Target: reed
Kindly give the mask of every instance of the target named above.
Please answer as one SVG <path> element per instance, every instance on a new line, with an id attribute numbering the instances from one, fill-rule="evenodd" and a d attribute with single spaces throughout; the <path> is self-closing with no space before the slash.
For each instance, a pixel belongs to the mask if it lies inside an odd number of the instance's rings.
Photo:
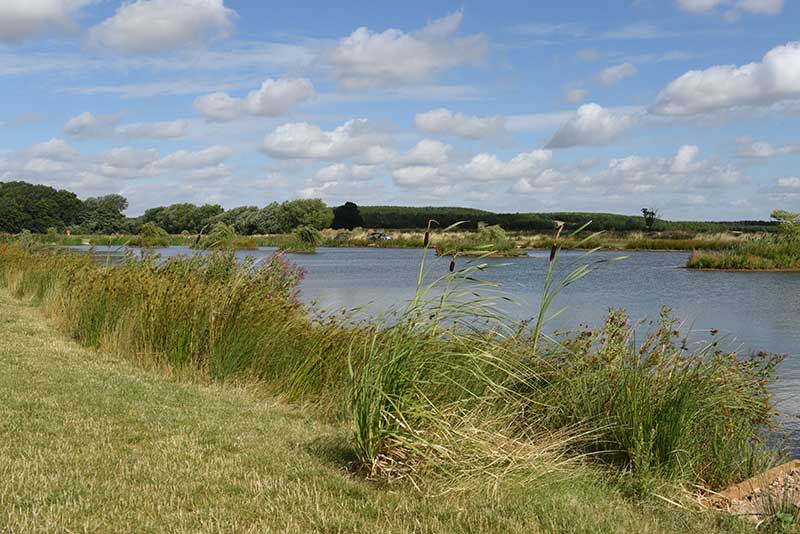
<path id="1" fill-rule="evenodd" d="M 299 303 L 296 291 L 304 273 L 279 254 L 261 262 L 238 263 L 231 252 L 162 261 L 153 255 L 128 258 L 117 266 L 102 265 L 87 256 L 18 243 L 0 243 L 0 282 L 19 297 L 33 298 L 61 329 L 82 343 L 137 360 L 146 365 L 178 369 L 220 381 L 248 379 L 273 394 L 308 405 L 321 417 L 349 422 L 358 469 L 373 478 L 408 480 L 420 486 L 431 476 L 462 477 L 483 481 L 512 473 L 531 477 L 588 455 L 636 481 L 671 479 L 718 488 L 730 481 L 751 476 L 773 459 L 761 436 L 773 413 L 767 388 L 777 361 L 764 355 L 744 359 L 710 345 L 691 351 L 673 341 L 674 324 L 665 320 L 647 340 L 637 345 L 625 318 L 614 312 L 603 329 L 563 339 L 545 335 L 547 320 L 561 312 L 551 310 L 559 291 L 601 267 L 588 250 L 569 273 L 556 277 L 561 248 L 568 239 L 580 247 L 598 235 L 580 239 L 575 235 L 554 238 L 541 305 L 530 322 L 516 323 L 500 313 L 497 301 L 510 298 L 495 285 L 482 280 L 481 273 L 490 267 L 481 258 L 454 257 L 451 269 L 436 273 L 427 261 L 436 243 L 432 235 L 424 249 L 414 299 L 391 314 L 369 322 L 356 323 L 348 316 L 314 317 Z"/>
<path id="2" fill-rule="evenodd" d="M 769 237 L 769 238 L 756 239 L 738 243 L 726 250 L 717 252 L 697 251 L 693 252 L 687 262 L 687 267 L 695 269 L 744 270 L 800 270 L 800 241 Z"/>

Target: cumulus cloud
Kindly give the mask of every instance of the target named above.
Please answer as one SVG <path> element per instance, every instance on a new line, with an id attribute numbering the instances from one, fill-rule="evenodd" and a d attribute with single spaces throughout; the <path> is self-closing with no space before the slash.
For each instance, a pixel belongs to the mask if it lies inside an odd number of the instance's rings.
<path id="1" fill-rule="evenodd" d="M 630 63 L 624 63 L 622 64 L 606 68 L 599 75 L 599 80 L 605 85 L 613 85 L 625 78 L 633 76 L 638 72 L 636 66 Z"/>
<path id="2" fill-rule="evenodd" d="M 80 9 L 95 1 L 93 0 L 3 0 L 0 4 L 0 41 L 9 42 L 17 42 L 45 32 L 70 30 L 76 28 L 73 18 Z"/>
<path id="3" fill-rule="evenodd" d="M 231 174 L 222 163 L 233 152 L 227 147 L 215 146 L 194 151 L 182 150 L 162 157 L 158 150 L 153 148 L 143 149 L 127 146 L 117 147 L 94 153 L 82 153 L 61 139 L 53 139 L 19 151 L 8 153 L 6 160 L 0 160 L 0 179 L 14 178 L 34 183 L 41 183 L 74 191 L 83 197 L 120 191 L 133 181 L 156 178 L 171 178 L 177 188 L 183 182 L 205 178 L 206 181 L 219 180 Z M 161 194 L 169 194 L 162 183 L 160 187 Z"/>
<path id="4" fill-rule="evenodd" d="M 446 164 L 453 147 L 436 140 L 424 139 L 420 141 L 411 149 L 397 158 L 394 163 L 397 167 L 420 166 L 433 166 Z"/>
<path id="5" fill-rule="evenodd" d="M 454 113 L 445 108 L 438 108 L 415 116 L 415 127 L 421 131 L 430 134 L 439 134 L 456 136 L 469 139 L 477 139 L 498 134 L 504 129 L 505 121 L 502 117 L 482 117 L 468 116 L 458 112 Z"/>
<path id="6" fill-rule="evenodd" d="M 617 159 L 612 159 L 605 170 L 600 173 L 594 180 L 602 184 L 614 187 L 617 191 L 638 193 L 652 191 L 662 188 L 681 190 L 696 188 L 716 188 L 734 185 L 741 179 L 740 170 L 728 165 L 721 165 L 711 159 L 699 160 L 699 147 L 692 145 L 681 146 L 676 155 L 670 158 L 650 158 L 633 155 Z"/>
<path id="7" fill-rule="evenodd" d="M 150 53 L 203 44 L 215 38 L 227 37 L 231 33 L 236 12 L 224 6 L 224 0 L 137 0 L 123 3 L 113 16 L 90 29 L 89 34 L 89 42 L 96 47 L 109 48 L 125 52 Z"/>
<path id="8" fill-rule="evenodd" d="M 122 116 L 117 114 L 101 115 L 96 116 L 89 112 L 85 112 L 68 120 L 63 129 L 65 134 L 75 137 L 101 137 L 113 134 L 118 123 L 122 120 Z"/>
<path id="9" fill-rule="evenodd" d="M 83 138 L 111 138 L 116 137 L 162 139 L 171 139 L 183 137 L 188 134 L 189 122 L 181 120 L 161 122 L 143 123 L 119 124 L 123 118 L 121 114 L 95 115 L 89 112 L 85 112 L 68 120 L 63 129 L 64 133 L 72 137 Z"/>
<path id="10" fill-rule="evenodd" d="M 232 148 L 226 146 L 216 145 L 199 151 L 194 151 L 180 150 L 169 155 L 156 162 L 157 167 L 168 169 L 198 169 L 217 165 L 221 163 L 233 154 Z"/>
<path id="11" fill-rule="evenodd" d="M 717 65 L 704 70 L 689 71 L 670 83 L 658 96 L 656 102 L 651 109 L 653 113 L 666 116 L 687 116 L 733 108 L 739 106 L 767 106 L 786 100 L 800 98 L 800 42 L 792 42 L 772 49 L 763 56 L 762 61 L 748 64 L 739 67 L 732 65 Z"/>
<path id="12" fill-rule="evenodd" d="M 741 157 L 753 159 L 766 159 L 776 156 L 800 154 L 800 144 L 792 144 L 776 147 L 767 142 L 753 142 L 751 138 L 739 139 L 737 154 Z"/>
<path id="13" fill-rule="evenodd" d="M 31 147 L 28 152 L 34 158 L 41 158 L 56 161 L 70 161 L 76 159 L 79 155 L 78 151 L 62 139 L 54 138 L 49 141 L 37 144 Z"/>
<path id="14" fill-rule="evenodd" d="M 329 59 L 338 80 L 346 88 L 357 88 L 401 85 L 426 81 L 436 74 L 464 64 L 477 63 L 484 57 L 487 47 L 486 39 L 481 33 L 460 38 L 455 36 L 463 20 L 463 11 L 458 11 L 436 20 L 415 32 L 407 33 L 397 29 L 388 29 L 380 33 L 372 31 L 365 27 L 358 28 L 349 36 L 339 41 L 331 53 Z"/>
<path id="15" fill-rule="evenodd" d="M 207 120 L 222 122 L 234 120 L 244 115 L 275 117 L 288 113 L 291 108 L 300 103 L 311 99 L 315 97 L 314 87 L 308 79 L 302 78 L 270 79 L 265 80 L 259 89 L 251 92 L 243 99 L 235 98 L 223 92 L 219 92 L 199 97 L 194 102 L 195 109 L 205 116 Z"/>
<path id="16" fill-rule="evenodd" d="M 601 145 L 608 144 L 620 137 L 624 132 L 636 123 L 636 119 L 633 115 L 625 113 L 615 113 L 595 103 L 581 105 L 576 112 L 555 134 L 547 144 L 545 148 L 566 148 L 581 145 Z"/>
<path id="17" fill-rule="evenodd" d="M 378 164 L 386 161 L 393 155 L 386 137 L 369 119 L 351 119 L 332 131 L 324 131 L 318 126 L 304 122 L 283 124 L 264 138 L 263 150 L 274 159 L 312 159 L 332 161 L 341 161 L 347 159 L 356 159 L 358 163 L 369 164 Z"/>
<path id="18" fill-rule="evenodd" d="M 324 167 L 318 170 L 315 174 L 316 178 L 324 182 L 362 182 L 371 180 L 377 167 L 374 165 L 351 165 L 340 163 L 336 163 Z"/>
<path id="19" fill-rule="evenodd" d="M 458 167 L 457 173 L 459 178 L 481 182 L 491 182 L 529 177 L 538 174 L 548 166 L 552 158 L 552 154 L 550 150 L 537 149 L 532 151 L 521 153 L 507 161 L 500 160 L 496 155 L 483 153 L 475 156 L 467 163 Z"/>

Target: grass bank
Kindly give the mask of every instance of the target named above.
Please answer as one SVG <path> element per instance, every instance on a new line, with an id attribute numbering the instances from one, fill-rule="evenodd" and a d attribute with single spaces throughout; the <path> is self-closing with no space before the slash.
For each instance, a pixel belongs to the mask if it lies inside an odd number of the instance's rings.
<path id="1" fill-rule="evenodd" d="M 682 511 L 656 498 L 633 502 L 596 470 L 577 466 L 566 476 L 556 473 L 539 478 L 537 484 L 522 487 L 511 481 L 463 492 L 425 496 L 409 486 L 387 488 L 349 475 L 343 468 L 353 459 L 346 425 L 325 423 L 303 411 L 266 398 L 251 386 L 212 384 L 196 376 L 158 369 L 145 370 L 131 362 L 85 348 L 64 337 L 41 317 L 41 310 L 11 297 L 7 290 L 0 290 L 0 489 L 0 530 L 16 532 L 86 531 L 151 531 L 400 532 L 502 531 L 507 532 L 699 532 L 748 531 L 749 525 L 713 513 Z"/>
<path id="2" fill-rule="evenodd" d="M 777 238 L 765 238 L 736 244 L 735 246 L 723 251 L 694 251 L 687 262 L 687 267 L 694 269 L 738 270 L 749 271 L 770 271 L 777 270 L 800 271 L 800 241 L 794 241 Z"/>
<path id="3" fill-rule="evenodd" d="M 358 477 L 395 487 L 413 486 L 423 493 L 435 494 L 445 488 L 462 496 L 501 487 L 535 487 L 539 481 L 569 473 L 603 473 L 600 486 L 628 496 L 643 507 L 658 494 L 681 501 L 685 488 L 719 488 L 744 479 L 771 465 L 777 458 L 762 439 L 773 414 L 768 388 L 777 359 L 764 355 L 740 355 L 720 350 L 715 342 L 689 349 L 673 320 L 666 314 L 645 340 L 636 337 L 625 315 L 615 311 L 602 329 L 550 340 L 541 331 L 559 290 L 582 279 L 601 264 L 586 254 L 581 265 L 562 277 L 555 276 L 560 248 L 553 246 L 540 309 L 532 311 L 533 323 L 508 321 L 495 307 L 496 287 L 480 280 L 485 263 L 459 261 L 453 272 L 431 273 L 423 259 L 415 299 L 391 318 L 355 324 L 337 317 L 322 320 L 309 316 L 296 298 L 296 285 L 303 273 L 279 255 L 259 263 L 237 264 L 231 253 L 158 262 L 154 257 L 132 258 L 115 267 L 99 265 L 90 256 L 15 244 L 0 245 L 0 282 L 16 296 L 40 305 L 55 326 L 83 345 L 155 368 L 214 382 L 254 384 L 259 392 L 304 405 L 304 413 L 347 431 L 345 448 L 354 460 L 346 463 Z"/>

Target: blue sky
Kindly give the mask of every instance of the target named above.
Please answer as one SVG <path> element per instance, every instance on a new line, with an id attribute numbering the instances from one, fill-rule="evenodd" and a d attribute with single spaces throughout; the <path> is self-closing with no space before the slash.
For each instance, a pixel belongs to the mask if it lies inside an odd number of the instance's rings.
<path id="1" fill-rule="evenodd" d="M 129 215 L 172 202 L 220 203 L 227 208 L 301 197 L 320 197 L 330 204 L 463 205 L 506 211 L 582 210 L 634 213 L 649 205 L 671 219 L 766 219 L 773 208 L 800 210 L 800 4 L 793 0 L 673 0 L 528 2 L 305 2 L 288 5 L 246 0 L 2 0 L 0 18 L 0 181 L 19 179 L 73 190 L 83 197 L 122 192 L 130 201 Z"/>

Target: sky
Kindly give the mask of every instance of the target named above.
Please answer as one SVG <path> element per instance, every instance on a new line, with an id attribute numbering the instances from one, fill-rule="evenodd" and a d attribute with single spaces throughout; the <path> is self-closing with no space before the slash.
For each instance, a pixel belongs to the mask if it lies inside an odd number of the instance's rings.
<path id="1" fill-rule="evenodd" d="M 467 206 L 499 211 L 595 211 L 635 214 L 647 205 L 671 220 L 767 219 L 772 209 L 800 210 L 800 2 L 796 0 L 648 0 L 532 2 L 525 0 L 447 2 L 313 1 L 278 3 L 251 0 L 1 0 L 0 11 L 0 181 L 22 180 L 72 190 L 83 198 L 119 192 L 129 199 L 128 215 L 175 202 L 216 203 L 228 208 L 299 198 L 321 198 L 331 206 L 351 201 L 364 205 Z"/>

